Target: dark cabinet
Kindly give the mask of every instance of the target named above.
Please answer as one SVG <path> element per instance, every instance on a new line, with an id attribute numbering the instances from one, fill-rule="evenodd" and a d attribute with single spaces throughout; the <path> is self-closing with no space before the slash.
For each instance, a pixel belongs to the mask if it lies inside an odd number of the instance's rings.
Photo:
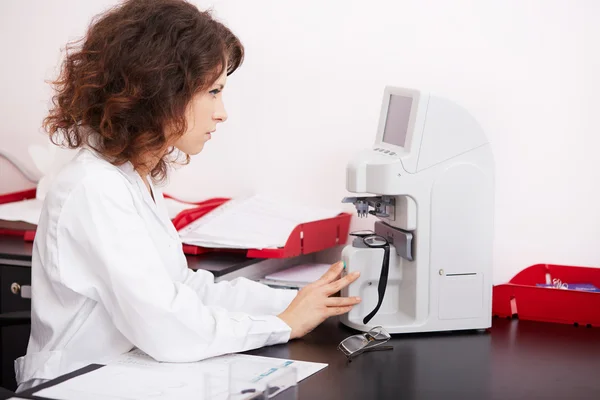
<path id="1" fill-rule="evenodd" d="M 0 378 L 0 386 L 14 391 L 16 387 L 14 372 L 14 360 L 26 353 L 30 330 L 30 317 L 31 301 L 28 294 L 31 283 L 31 270 L 29 262 L 23 261 L 1 260 L 0 265 Z"/>

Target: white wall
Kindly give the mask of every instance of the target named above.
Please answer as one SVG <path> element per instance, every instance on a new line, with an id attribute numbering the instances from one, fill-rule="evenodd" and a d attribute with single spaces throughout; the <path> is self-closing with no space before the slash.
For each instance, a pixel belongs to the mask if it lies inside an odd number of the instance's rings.
<path id="1" fill-rule="evenodd" d="M 382 91 L 386 84 L 430 90 L 464 105 L 481 122 L 492 143 L 497 165 L 497 189 L 495 283 L 504 282 L 525 266 L 540 262 L 600 266 L 600 210 L 600 169 L 597 165 L 597 150 L 600 146 L 599 123 L 600 61 L 600 3 L 594 0 L 432 1 L 265 1 L 195 1 L 202 8 L 209 7 L 240 36 L 247 50 L 246 64 L 228 80 L 225 98 L 230 120 L 221 127 L 202 153 L 188 166 L 174 173 L 165 191 L 189 200 L 218 196 L 234 196 L 250 191 L 283 194 L 314 205 L 337 206 L 345 194 L 345 163 L 352 153 L 371 144 L 375 133 Z M 0 86 L 0 148 L 26 158 L 28 143 L 46 144 L 39 128 L 50 92 L 42 80 L 51 78 L 64 41 L 81 35 L 91 16 L 115 2 L 66 0 L 41 1 L 3 0 L 0 4 Z M 9 171 L 1 165 L 0 193 L 8 190 Z M 353 227 L 365 227 L 366 221 L 354 222 Z"/>

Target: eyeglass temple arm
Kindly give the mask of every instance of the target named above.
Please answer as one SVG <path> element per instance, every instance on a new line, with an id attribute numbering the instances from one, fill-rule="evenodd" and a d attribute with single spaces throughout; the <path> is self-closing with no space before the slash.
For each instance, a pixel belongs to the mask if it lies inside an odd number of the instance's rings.
<path id="1" fill-rule="evenodd" d="M 394 347 L 390 345 L 386 345 L 388 346 L 381 346 L 369 348 L 363 351 L 364 352 L 378 351 L 387 350 L 393 350 Z"/>
<path id="2" fill-rule="evenodd" d="M 358 354 L 352 354 L 348 356 L 347 357 L 349 361 L 352 361 L 352 359 L 357 357 L 361 354 L 368 352 L 378 351 L 393 350 L 394 348 L 393 346 L 389 345 L 385 346 L 382 346 L 374 347 L 362 350 L 363 351 L 356 353 Z"/>
<path id="3" fill-rule="evenodd" d="M 363 323 L 366 324 L 369 322 L 378 311 L 382 303 L 385 293 L 387 285 L 389 268 L 389 259 L 390 247 L 388 243 L 384 248 L 384 254 L 382 266 L 381 273 L 378 286 L 378 291 L 379 297 L 378 302 L 374 310 L 370 313 L 363 319 Z"/>

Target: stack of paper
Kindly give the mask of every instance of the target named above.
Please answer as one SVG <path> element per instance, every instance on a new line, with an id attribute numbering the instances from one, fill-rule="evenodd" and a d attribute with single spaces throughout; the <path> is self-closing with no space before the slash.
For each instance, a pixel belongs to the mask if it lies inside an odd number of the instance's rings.
<path id="1" fill-rule="evenodd" d="M 0 205 L 0 220 L 9 221 L 16 221 L 25 222 L 30 224 L 37 225 L 40 217 L 43 203 L 43 200 L 34 198 L 33 199 L 29 199 Z"/>
<path id="2" fill-rule="evenodd" d="M 231 200 L 179 231 L 183 243 L 197 246 L 213 248 L 226 248 L 259 249 L 283 247 L 294 228 L 300 224 L 337 216 L 342 211 L 294 204 L 288 201 L 278 200 L 260 195 L 254 195 L 248 197 Z"/>
<path id="3" fill-rule="evenodd" d="M 265 276 L 260 282 L 272 287 L 293 288 L 301 288 L 319 279 L 332 266 L 329 264 L 311 263 L 296 266 Z"/>

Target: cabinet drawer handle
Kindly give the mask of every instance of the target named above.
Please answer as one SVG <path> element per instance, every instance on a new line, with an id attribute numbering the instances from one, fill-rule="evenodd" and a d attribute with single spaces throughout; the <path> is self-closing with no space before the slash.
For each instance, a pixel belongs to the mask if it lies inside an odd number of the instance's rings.
<path id="1" fill-rule="evenodd" d="M 20 293 L 22 298 L 31 298 L 31 286 L 29 285 L 25 285 L 21 286 L 18 282 L 13 282 L 11 285 L 11 292 L 16 295 Z"/>

